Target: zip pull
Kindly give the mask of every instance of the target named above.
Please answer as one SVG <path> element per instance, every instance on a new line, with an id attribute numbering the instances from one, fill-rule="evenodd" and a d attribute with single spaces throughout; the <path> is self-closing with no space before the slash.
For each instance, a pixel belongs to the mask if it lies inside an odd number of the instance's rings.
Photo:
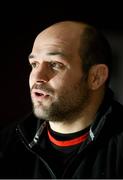
<path id="1" fill-rule="evenodd" d="M 95 137 L 93 132 L 91 128 L 90 129 L 89 134 L 91 138 L 92 142 L 93 141 Z"/>
<path id="2" fill-rule="evenodd" d="M 30 149 L 31 148 L 36 144 L 37 144 L 38 140 L 39 140 L 40 136 L 47 124 L 47 122 L 45 120 L 44 123 L 40 126 L 35 135 L 32 142 L 30 143 L 29 144 Z"/>

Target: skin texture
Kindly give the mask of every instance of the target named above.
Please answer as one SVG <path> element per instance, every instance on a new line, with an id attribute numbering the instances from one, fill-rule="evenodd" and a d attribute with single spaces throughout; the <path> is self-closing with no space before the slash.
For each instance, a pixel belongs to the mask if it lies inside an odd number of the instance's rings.
<path id="1" fill-rule="evenodd" d="M 96 112 L 103 98 L 104 94 L 104 85 L 106 80 L 108 76 L 108 70 L 106 65 L 102 64 L 96 65 L 91 68 L 88 74 L 88 78 L 85 78 L 85 75 L 82 69 L 81 60 L 79 53 L 80 41 L 80 36 L 84 30 L 87 25 L 85 24 L 69 21 L 64 21 L 51 26 L 43 31 L 36 37 L 32 50 L 31 54 L 29 56 L 29 61 L 32 67 L 32 70 L 30 74 L 29 82 L 34 112 L 37 117 L 48 121 L 52 129 L 58 132 L 63 133 L 70 133 L 78 131 L 85 128 L 91 124 L 94 120 Z"/>

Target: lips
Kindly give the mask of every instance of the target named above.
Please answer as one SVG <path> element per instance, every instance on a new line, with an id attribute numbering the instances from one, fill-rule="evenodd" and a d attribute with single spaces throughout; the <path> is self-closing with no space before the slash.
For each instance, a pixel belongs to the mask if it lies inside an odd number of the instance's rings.
<path id="1" fill-rule="evenodd" d="M 36 92 L 35 91 L 35 95 L 38 96 L 43 96 L 44 94 Z"/>
<path id="2" fill-rule="evenodd" d="M 40 100 L 43 98 L 43 99 L 49 97 L 49 94 L 41 90 L 37 89 L 33 89 L 32 92 L 32 98 Z"/>

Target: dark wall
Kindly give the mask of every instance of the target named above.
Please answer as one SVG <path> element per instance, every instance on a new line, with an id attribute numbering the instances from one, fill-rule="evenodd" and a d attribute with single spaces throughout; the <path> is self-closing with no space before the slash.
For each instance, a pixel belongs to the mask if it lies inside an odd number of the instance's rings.
<path id="1" fill-rule="evenodd" d="M 43 4 L 36 2 L 32 4 L 23 4 L 18 2 L 11 4 L 6 3 L 0 8 L 4 10 L 0 14 L 0 20 L 1 24 L 0 29 L 1 34 L 0 41 L 0 52 L 1 56 L 0 63 L 0 84 L 1 82 L 0 91 L 0 125 L 6 125 L 11 122 L 16 121 L 21 118 L 27 113 L 31 110 L 31 104 L 29 90 L 28 82 L 28 78 L 30 70 L 28 63 L 28 55 L 31 51 L 32 45 L 35 38 L 38 33 L 43 29 L 49 25 L 60 20 L 78 20 L 87 22 L 103 30 L 109 38 L 109 39 L 112 44 L 114 49 L 117 48 L 116 62 L 118 62 L 117 69 L 115 69 L 114 80 L 112 83 L 112 86 L 115 90 L 119 96 L 120 92 L 120 88 L 123 89 L 122 82 L 122 76 L 123 78 L 122 69 L 123 65 L 122 60 L 123 52 L 122 54 L 123 36 L 122 29 L 123 31 L 122 16 L 122 11 L 118 9 L 117 18 L 112 7 L 108 8 L 107 5 L 103 7 L 101 3 L 95 5 L 89 1 L 85 6 L 83 3 L 84 1 L 54 1 L 50 1 L 46 0 Z M 116 6 L 114 3 L 114 7 L 116 11 Z M 119 78 L 119 81 L 116 80 Z M 119 86 L 119 90 L 117 87 Z M 123 98 L 121 101 L 123 102 Z M 120 74 L 119 69 L 121 72 Z"/>
<path id="2" fill-rule="evenodd" d="M 120 28 L 119 30 L 115 31 L 116 32 L 111 31 L 109 32 L 105 32 L 105 34 L 107 37 L 107 38 L 109 41 L 112 48 L 113 56 L 113 64 L 112 62 L 113 66 L 111 79 L 111 87 L 115 93 L 115 96 L 118 101 L 123 104 L 123 93 L 122 95 L 123 89 L 123 33 Z"/>

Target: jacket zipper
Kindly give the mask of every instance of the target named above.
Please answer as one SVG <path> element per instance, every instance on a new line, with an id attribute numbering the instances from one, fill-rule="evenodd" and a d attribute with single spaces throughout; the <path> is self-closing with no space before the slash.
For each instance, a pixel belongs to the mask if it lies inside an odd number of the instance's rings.
<path id="1" fill-rule="evenodd" d="M 37 158 L 41 160 L 50 174 L 52 179 L 56 179 L 56 176 L 46 161 L 41 157 L 34 151 L 32 150 L 28 144 L 28 143 L 23 134 L 20 128 L 18 127 L 17 126 L 16 131 L 20 138 L 22 142 L 29 151 L 34 154 Z"/>

